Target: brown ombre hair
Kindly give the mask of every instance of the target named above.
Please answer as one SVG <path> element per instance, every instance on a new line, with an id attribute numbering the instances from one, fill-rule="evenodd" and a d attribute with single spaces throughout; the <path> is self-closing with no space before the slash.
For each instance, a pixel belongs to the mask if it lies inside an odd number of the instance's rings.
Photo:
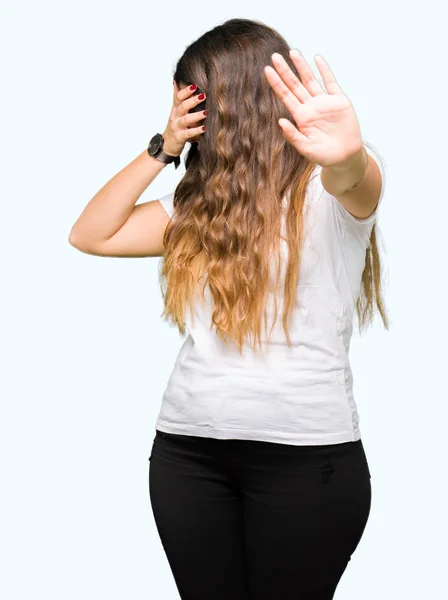
<path id="1" fill-rule="evenodd" d="M 316 164 L 300 154 L 284 137 L 278 122 L 281 117 L 294 121 L 282 102 L 273 91 L 264 73 L 264 66 L 270 64 L 273 52 L 279 52 L 299 79 L 299 75 L 289 56 L 289 45 L 275 30 L 257 20 L 230 19 L 202 35 L 187 48 L 177 64 L 173 77 L 178 85 L 197 84 L 197 93 L 206 92 L 206 100 L 193 110 L 200 111 L 207 107 L 206 132 L 200 136 L 200 152 L 193 142 L 186 157 L 186 173 L 174 191 L 174 214 L 165 231 L 163 264 L 160 271 L 164 310 L 161 317 L 168 318 L 185 334 L 185 313 L 189 306 L 194 320 L 194 301 L 202 279 L 202 299 L 207 284 L 213 301 L 212 326 L 226 345 L 232 339 L 241 353 L 245 339 L 251 336 L 253 348 L 262 344 L 261 331 L 263 318 L 266 326 L 266 305 L 270 285 L 270 258 L 275 252 L 280 266 L 282 200 L 286 194 L 291 199 L 286 210 L 285 227 L 288 257 L 285 273 L 282 323 L 288 345 L 292 345 L 288 330 L 288 319 L 295 305 L 303 236 L 303 220 L 306 189 Z M 372 321 L 374 301 L 387 329 L 388 323 L 381 295 L 381 272 L 375 224 L 367 251 L 361 291 L 356 307 L 360 329 Z M 278 267 L 275 292 L 276 299 L 280 279 Z M 274 323 L 278 313 L 276 300 Z"/>

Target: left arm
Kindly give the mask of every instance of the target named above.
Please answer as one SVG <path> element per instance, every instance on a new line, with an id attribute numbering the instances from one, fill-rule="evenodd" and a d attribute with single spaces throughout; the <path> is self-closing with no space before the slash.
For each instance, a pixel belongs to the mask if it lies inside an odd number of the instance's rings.
<path id="1" fill-rule="evenodd" d="M 382 185 L 382 177 L 381 172 L 374 158 L 367 153 L 364 147 L 341 164 L 323 167 L 321 173 L 321 179 L 324 189 L 338 200 L 346 210 L 356 217 L 362 219 L 369 217 L 374 211 L 379 201 Z"/>

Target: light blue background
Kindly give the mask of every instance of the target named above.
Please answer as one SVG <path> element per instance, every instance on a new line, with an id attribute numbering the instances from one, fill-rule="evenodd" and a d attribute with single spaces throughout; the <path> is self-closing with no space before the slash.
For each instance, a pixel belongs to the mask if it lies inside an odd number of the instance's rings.
<path id="1" fill-rule="evenodd" d="M 153 134 L 164 129 L 171 108 L 173 67 L 187 45 L 204 32 L 230 17 L 257 18 L 281 31 L 291 45 L 300 49 L 318 75 L 314 54 L 324 55 L 357 111 L 364 138 L 384 157 L 389 182 L 379 215 L 386 267 L 385 297 L 393 327 L 386 333 L 378 320 L 365 336 L 353 335 L 351 357 L 362 435 L 372 474 L 372 509 L 365 533 L 339 585 L 335 600 L 448 598 L 446 575 L 447 547 L 447 283 L 447 140 L 446 15 L 443 2 L 269 2 L 226 1 L 221 6 L 197 2 L 1 1 L 0 37 L 2 62 L 1 125 L 1 426 L 0 596 L 5 600 L 178 599 L 177 590 L 153 520 L 148 491 L 148 462 L 160 401 L 182 340 L 176 330 L 161 321 L 162 301 L 157 279 L 158 259 L 123 259 L 86 256 L 69 245 L 68 232 L 86 204 L 107 181 L 145 149 Z M 144 201 L 158 198 L 173 190 L 185 170 L 183 165 L 177 171 L 168 166 L 141 197 Z"/>

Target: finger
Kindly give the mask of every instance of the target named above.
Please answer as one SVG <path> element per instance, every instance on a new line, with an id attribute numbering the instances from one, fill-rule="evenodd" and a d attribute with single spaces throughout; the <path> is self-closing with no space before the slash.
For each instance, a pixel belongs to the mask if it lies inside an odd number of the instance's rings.
<path id="1" fill-rule="evenodd" d="M 333 94 L 344 93 L 340 87 L 337 82 L 335 77 L 326 60 L 320 55 L 315 55 L 315 61 L 322 76 L 323 81 L 325 85 L 326 89 L 329 94 Z"/>
<path id="2" fill-rule="evenodd" d="M 276 95 L 280 98 L 288 110 L 293 115 L 298 113 L 303 105 L 297 97 L 285 84 L 273 67 L 267 65 L 263 68 L 268 81 Z"/>
<path id="3" fill-rule="evenodd" d="M 273 63 L 276 71 L 279 75 L 285 84 L 295 95 L 299 99 L 301 103 L 305 103 L 311 96 L 309 92 L 300 80 L 292 70 L 282 55 L 278 53 L 274 53 L 271 57 Z"/>
<path id="4" fill-rule="evenodd" d="M 203 113 L 207 111 L 200 111 L 192 112 L 187 114 L 180 118 L 180 123 L 185 127 L 189 127 L 196 124 L 199 121 L 203 121 L 206 117 L 207 116 Z"/>
<path id="5" fill-rule="evenodd" d="M 184 141 L 189 141 L 190 139 L 202 134 L 205 133 L 205 129 L 202 128 L 205 126 L 197 126 L 199 127 L 184 129 L 183 131 L 183 135 Z"/>
<path id="6" fill-rule="evenodd" d="M 176 108 L 181 105 L 181 104 L 185 99 L 190 97 L 191 95 L 195 93 L 196 89 L 194 90 L 191 89 L 191 86 L 187 86 L 181 90 L 175 81 L 173 83 L 173 106 Z"/>
<path id="7" fill-rule="evenodd" d="M 206 98 L 205 94 L 201 93 L 191 92 L 192 95 L 183 100 L 180 105 L 176 108 L 178 117 L 181 117 L 185 115 L 190 111 L 194 109 L 197 110 L 202 103 L 204 104 L 200 109 L 205 108 L 205 98 Z"/>
<path id="8" fill-rule="evenodd" d="M 291 59 L 300 75 L 300 77 L 304 85 L 312 96 L 316 96 L 324 94 L 325 92 L 320 84 L 315 77 L 311 69 L 308 64 L 299 50 L 295 49 L 291 49 L 289 54 Z"/>
<path id="9" fill-rule="evenodd" d="M 279 124 L 282 130 L 285 137 L 300 153 L 305 154 L 307 145 L 309 141 L 307 137 L 300 132 L 288 119 L 282 118 L 279 120 Z"/>
<path id="10" fill-rule="evenodd" d="M 179 98 L 180 89 L 176 81 L 174 79 L 173 82 L 173 107 L 177 107 L 179 105 L 181 101 Z"/>

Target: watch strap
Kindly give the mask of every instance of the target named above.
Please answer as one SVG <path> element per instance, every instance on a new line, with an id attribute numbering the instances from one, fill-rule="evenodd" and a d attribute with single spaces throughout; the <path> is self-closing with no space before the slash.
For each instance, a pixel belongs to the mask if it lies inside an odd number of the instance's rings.
<path id="1" fill-rule="evenodd" d="M 173 156 L 168 154 L 162 150 L 156 157 L 156 159 L 166 164 L 171 164 L 169 163 L 174 162 L 175 168 L 176 170 L 180 164 L 180 156 Z"/>

